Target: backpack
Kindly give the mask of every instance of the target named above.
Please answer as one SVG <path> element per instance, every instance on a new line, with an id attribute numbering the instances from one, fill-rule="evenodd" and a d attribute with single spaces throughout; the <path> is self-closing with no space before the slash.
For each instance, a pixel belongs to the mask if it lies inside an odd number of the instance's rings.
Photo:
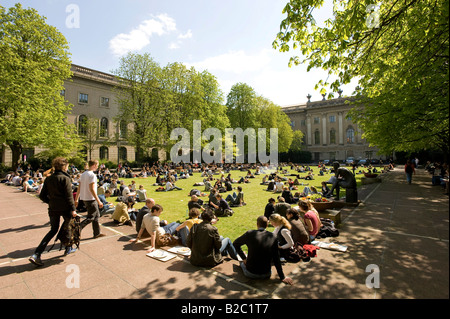
<path id="1" fill-rule="evenodd" d="M 78 250 L 80 245 L 81 231 L 81 225 L 80 216 L 70 218 L 69 222 L 64 222 L 61 227 L 58 233 L 54 243 L 49 249 L 48 251 L 50 251 L 59 239 L 61 243 L 60 247 L 60 251 L 64 247 L 72 247 L 74 244 Z"/>

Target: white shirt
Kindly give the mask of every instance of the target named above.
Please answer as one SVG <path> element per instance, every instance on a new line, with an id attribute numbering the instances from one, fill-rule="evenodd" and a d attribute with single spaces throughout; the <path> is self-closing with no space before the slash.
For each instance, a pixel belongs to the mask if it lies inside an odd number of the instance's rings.
<path id="1" fill-rule="evenodd" d="M 293 247 L 294 243 L 290 233 L 290 230 L 286 228 L 284 228 L 281 230 L 281 234 L 286 241 L 287 243 L 284 245 L 279 247 L 282 249 L 287 249 L 291 247 Z M 276 237 L 280 229 L 279 227 L 276 227 L 273 232 L 273 233 L 275 236 Z"/>
<path id="2" fill-rule="evenodd" d="M 89 189 L 89 185 L 94 182 L 94 191 L 97 192 L 97 185 L 96 187 L 97 182 L 97 178 L 94 172 L 89 170 L 87 170 L 81 175 L 80 180 L 80 186 L 81 186 L 79 190 L 80 191 L 80 195 L 79 199 L 88 201 L 95 200 L 95 198 L 91 193 Z"/>

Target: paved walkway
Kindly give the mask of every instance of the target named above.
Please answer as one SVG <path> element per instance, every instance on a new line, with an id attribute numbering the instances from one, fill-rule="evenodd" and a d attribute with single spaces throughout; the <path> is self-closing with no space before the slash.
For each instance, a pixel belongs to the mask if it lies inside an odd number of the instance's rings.
<path id="1" fill-rule="evenodd" d="M 363 202 L 356 208 L 348 207 L 341 211 L 343 221 L 339 237 L 323 239 L 328 242 L 332 241 L 348 246 L 348 251 L 343 253 L 324 249 L 318 250 L 318 256 L 308 263 L 288 264 L 283 269 L 294 279 L 294 286 L 286 286 L 279 281 L 274 270 L 271 280 L 258 281 L 245 279 L 237 261 L 229 260 L 211 270 L 192 266 L 185 257 L 178 257 L 166 262 L 157 261 L 146 256 L 145 245 L 141 243 L 133 245 L 127 241 L 136 235 L 130 226 L 115 226 L 108 217 L 101 217 L 102 231 L 108 236 L 97 239 L 90 238 L 92 230 L 90 226 L 84 229 L 80 251 L 66 257 L 56 248 L 42 256 L 45 266 L 37 268 L 28 262 L 28 258 L 48 230 L 47 206 L 35 197 L 21 192 L 12 187 L 0 184 L 0 299 L 13 298 L 38 299 L 44 298 L 165 299 L 331 299 L 339 298 L 354 299 L 388 299 L 449 298 L 449 199 L 440 187 L 431 185 L 431 176 L 421 169 L 415 177 L 412 185 L 407 185 L 402 171 L 397 169 L 383 175 L 381 183 L 366 185 L 359 190 L 359 197 Z"/>

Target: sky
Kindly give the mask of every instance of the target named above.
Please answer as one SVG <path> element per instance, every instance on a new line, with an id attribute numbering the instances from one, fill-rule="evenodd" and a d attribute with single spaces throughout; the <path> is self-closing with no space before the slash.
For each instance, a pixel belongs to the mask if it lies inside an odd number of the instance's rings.
<path id="1" fill-rule="evenodd" d="M 189 67 L 193 66 L 198 71 L 207 70 L 216 77 L 224 94 L 224 102 L 232 86 L 237 83 L 245 83 L 253 88 L 257 94 L 265 97 L 280 106 L 286 106 L 306 103 L 308 93 L 312 96 L 311 101 L 321 100 L 322 96 L 314 88 L 319 79 L 327 79 L 327 73 L 323 70 L 306 71 L 306 65 L 288 67 L 289 58 L 300 53 L 292 50 L 286 53 L 282 53 L 272 48 L 272 43 L 280 29 L 280 23 L 286 16 L 281 13 L 288 0 L 228 0 L 224 1 L 212 0 L 120 0 L 1 0 L 1 6 L 8 8 L 19 2 L 26 8 L 30 7 L 36 9 L 40 15 L 47 18 L 47 23 L 56 27 L 66 38 L 69 43 L 72 63 L 100 71 L 110 73 L 119 66 L 120 57 L 130 52 L 141 53 L 149 53 L 162 67 L 170 63 L 179 62 Z M 315 17 L 318 22 L 323 21 L 330 15 L 332 1 L 328 0 L 325 7 Z M 356 84 L 351 84 L 343 88 L 344 95 L 351 95 Z"/>

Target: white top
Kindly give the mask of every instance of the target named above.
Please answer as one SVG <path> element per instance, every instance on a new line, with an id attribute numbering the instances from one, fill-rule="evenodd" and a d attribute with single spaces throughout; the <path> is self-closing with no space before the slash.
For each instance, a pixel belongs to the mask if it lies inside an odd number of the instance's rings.
<path id="1" fill-rule="evenodd" d="M 285 228 L 284 227 L 281 231 L 281 235 L 283 236 L 287 243 L 284 245 L 279 247 L 282 249 L 287 249 L 293 247 L 294 243 L 289 229 Z M 273 232 L 276 238 L 278 232 L 280 228 L 278 227 L 276 227 Z"/>
<path id="2" fill-rule="evenodd" d="M 157 236 L 160 236 L 165 234 L 165 230 L 160 226 L 160 219 L 158 216 L 154 216 L 149 213 L 143 216 L 142 223 L 141 227 L 144 227 L 150 235 L 155 231 Z"/>
<path id="3" fill-rule="evenodd" d="M 81 186 L 79 190 L 80 191 L 80 195 L 79 199 L 88 201 L 95 200 L 95 198 L 91 193 L 89 189 L 89 184 L 94 183 L 94 191 L 97 192 L 97 185 L 96 187 L 97 182 L 97 178 L 94 172 L 90 170 L 86 170 L 81 176 L 80 181 L 80 186 Z"/>

